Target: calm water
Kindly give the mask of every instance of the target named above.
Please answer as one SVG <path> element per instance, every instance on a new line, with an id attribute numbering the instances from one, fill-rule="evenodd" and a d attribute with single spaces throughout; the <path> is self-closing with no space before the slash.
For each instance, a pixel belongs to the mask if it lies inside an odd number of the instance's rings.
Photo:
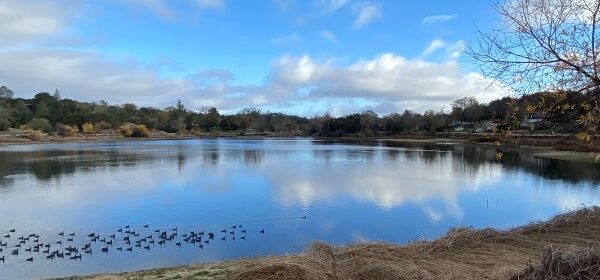
<path id="1" fill-rule="evenodd" d="M 361 143 L 321 142 L 304 139 L 272 140 L 217 140 L 122 142 L 5 146 L 0 148 L 0 242 L 8 243 L 0 254 L 6 258 L 5 263 L 0 262 L 0 279 L 34 279 L 58 276 L 124 271 L 244 257 L 300 252 L 312 241 L 321 240 L 337 244 L 365 241 L 404 242 L 422 238 L 431 239 L 445 233 L 449 227 L 464 225 L 505 228 L 549 217 L 557 212 L 585 205 L 600 205 L 600 166 L 539 159 L 526 154 L 506 154 L 500 162 L 495 159 L 495 150 L 457 145 L 407 144 L 381 142 Z M 105 246 L 100 240 L 92 244 L 92 255 L 82 253 L 82 260 L 46 259 L 45 254 L 26 252 L 36 238 L 42 244 L 51 244 L 51 250 L 61 250 L 70 245 L 81 247 L 90 242 L 89 233 L 94 233 L 107 240 L 115 233 L 114 243 L 106 254 L 100 250 Z M 159 242 L 157 230 L 167 232 L 170 238 L 176 226 L 178 235 L 163 245 L 149 244 L 149 250 L 132 245 L 132 252 L 116 250 L 129 247 L 118 230 L 126 225 L 141 236 L 132 240 L 151 235 Z M 183 234 L 192 231 L 215 232 L 215 238 L 206 244 L 207 237 L 195 245 L 185 242 Z M 22 245 L 18 256 L 11 255 L 20 235 L 38 234 Z M 69 233 L 75 233 L 73 242 L 67 241 Z M 65 238 L 57 235 L 64 230 Z M 242 230 L 232 225 L 242 225 Z M 25 261 L 33 256 L 33 262 Z"/>

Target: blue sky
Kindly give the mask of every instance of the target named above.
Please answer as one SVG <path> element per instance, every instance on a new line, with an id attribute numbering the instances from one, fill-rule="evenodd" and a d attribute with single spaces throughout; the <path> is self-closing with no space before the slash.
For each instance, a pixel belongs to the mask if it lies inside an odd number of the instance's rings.
<path id="1" fill-rule="evenodd" d="M 6 66 L 0 72 L 0 82 L 12 88 L 18 96 L 28 97 L 37 92 L 59 89 L 64 97 L 93 101 L 102 99 L 114 103 L 132 102 L 146 106 L 164 107 L 181 98 L 190 109 L 198 109 L 203 106 L 215 106 L 225 112 L 232 112 L 247 107 L 305 115 L 321 114 L 327 112 L 338 115 L 370 109 L 383 114 L 411 109 L 417 111 L 447 109 L 453 99 L 468 95 L 485 102 L 510 93 L 508 89 L 479 73 L 464 57 L 463 48 L 474 40 L 476 28 L 486 29 L 498 23 L 490 1 L 432 1 L 288 0 L 243 1 L 239 0 L 106 0 L 88 1 L 0 0 L 0 57 Z"/>

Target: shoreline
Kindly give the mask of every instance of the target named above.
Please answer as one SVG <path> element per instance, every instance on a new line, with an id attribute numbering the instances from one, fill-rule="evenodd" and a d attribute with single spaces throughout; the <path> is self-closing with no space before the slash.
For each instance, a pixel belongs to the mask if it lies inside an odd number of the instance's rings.
<path id="1" fill-rule="evenodd" d="M 239 280 L 262 279 L 290 279 L 295 280 L 348 279 L 352 280 L 367 279 L 589 279 L 582 276 L 600 277 L 600 207 L 591 207 L 560 214 L 544 222 L 536 222 L 507 230 L 460 228 L 450 229 L 446 235 L 431 241 L 415 241 L 407 244 L 361 243 L 345 246 L 333 246 L 320 242 L 313 243 L 305 252 L 293 255 L 266 257 L 172 267 L 111 274 L 101 274 L 86 276 L 76 276 L 52 279 L 59 280 L 185 279 L 206 280 L 234 279 Z M 569 270 L 569 265 L 577 267 L 575 278 L 558 278 L 558 276 L 574 276 L 573 271 Z M 550 269 L 556 278 L 535 278 L 546 275 Z M 553 262 L 547 263 L 550 256 Z M 565 275 L 556 275 L 564 271 Z"/>

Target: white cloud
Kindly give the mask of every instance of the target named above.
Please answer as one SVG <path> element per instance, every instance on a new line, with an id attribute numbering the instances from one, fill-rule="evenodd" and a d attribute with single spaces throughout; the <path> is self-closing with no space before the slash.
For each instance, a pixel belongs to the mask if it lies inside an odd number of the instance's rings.
<path id="1" fill-rule="evenodd" d="M 382 9 L 381 4 L 370 2 L 362 2 L 355 4 L 352 8 L 352 13 L 356 16 L 355 20 L 353 24 L 354 28 L 361 28 L 372 22 L 372 21 L 382 17 Z"/>
<path id="2" fill-rule="evenodd" d="M 23 42 L 27 40 L 36 40 L 46 36 L 56 36 L 61 34 L 64 30 L 68 21 L 72 18 L 75 10 L 80 4 L 74 1 L 67 0 L 59 3 L 49 1 L 33 0 L 25 1 L 0 1 L 0 45 L 15 45 Z"/>
<path id="3" fill-rule="evenodd" d="M 385 108 L 389 111 L 401 111 L 407 108 L 422 111 L 426 109 L 438 109 L 449 105 L 453 99 L 465 96 L 474 96 L 484 103 L 511 93 L 508 89 L 499 85 L 491 85 L 493 81 L 476 73 L 463 73 L 457 62 L 452 60 L 441 63 L 433 63 L 418 59 L 409 59 L 390 53 L 384 53 L 371 60 L 361 60 L 347 66 L 336 65 L 333 60 L 329 59 L 319 62 L 307 56 L 297 57 L 283 57 L 276 62 L 272 71 L 270 83 L 284 87 L 291 91 L 303 88 L 310 88 L 310 97 L 314 99 L 325 98 L 360 98 L 377 103 L 379 108 Z"/>
<path id="4" fill-rule="evenodd" d="M 423 18 L 422 23 L 423 24 L 428 24 L 441 23 L 449 21 L 455 18 L 457 16 L 453 14 L 445 14 L 443 15 L 436 15 L 430 16 Z"/>
<path id="5" fill-rule="evenodd" d="M 446 47 L 447 44 L 442 40 L 437 38 L 434 38 L 430 43 L 428 46 L 422 53 L 423 56 L 427 56 L 442 48 Z"/>

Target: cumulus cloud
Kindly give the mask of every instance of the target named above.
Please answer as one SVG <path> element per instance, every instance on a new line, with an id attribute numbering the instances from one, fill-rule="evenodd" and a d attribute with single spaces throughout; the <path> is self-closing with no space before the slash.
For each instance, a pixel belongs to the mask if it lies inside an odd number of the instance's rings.
<path id="1" fill-rule="evenodd" d="M 0 1 L 0 45 L 12 45 L 21 43 L 28 40 L 35 40 L 45 36 L 56 36 L 63 32 L 67 23 L 74 13 L 74 11 L 80 4 L 74 1 L 66 0 L 59 4 L 51 1 L 31 0 L 24 0 L 22 1 Z"/>
<path id="2" fill-rule="evenodd" d="M 381 5 L 373 2 L 361 2 L 356 4 L 351 8 L 352 13 L 356 16 L 355 20 L 353 24 L 354 28 L 361 28 L 365 26 L 375 20 L 382 17 L 382 9 Z"/>
<path id="3" fill-rule="evenodd" d="M 422 24 L 428 24 L 441 23 L 449 21 L 455 18 L 457 16 L 453 14 L 444 14 L 442 15 L 435 15 L 426 17 L 422 19 Z"/>
<path id="4" fill-rule="evenodd" d="M 511 93 L 506 87 L 491 83 L 494 81 L 475 73 L 463 73 L 458 63 L 452 60 L 440 63 L 427 62 L 421 59 L 409 59 L 390 53 L 384 53 L 370 60 L 361 60 L 347 66 L 336 65 L 333 60 L 316 61 L 309 56 L 280 58 L 274 65 L 271 76 L 271 83 L 294 89 L 310 88 L 309 93 L 312 98 L 362 98 L 378 104 L 380 108 L 386 107 L 390 110 L 399 111 L 407 108 L 422 111 L 426 109 L 438 109 L 448 105 L 454 99 L 465 96 L 474 96 L 484 103 Z"/>
<path id="5" fill-rule="evenodd" d="M 273 60 L 264 82 L 253 84 L 237 84 L 232 73 L 222 69 L 202 70 L 190 75 L 191 69 L 182 70 L 180 65 L 166 57 L 153 64 L 143 64 L 132 58 L 116 59 L 90 49 L 48 48 L 35 44 L 35 40 L 51 37 L 68 28 L 67 24 L 68 16 L 63 18 L 57 3 L 38 0 L 28 0 L 22 5 L 0 2 L 0 22 L 6 23 L 6 17 L 21 25 L 0 25 L 0 38 L 13 38 L 32 45 L 6 47 L 0 40 L 0 76 L 3 84 L 13 89 L 19 97 L 29 97 L 34 93 L 59 89 L 64 97 L 88 101 L 103 99 L 112 103 L 132 102 L 144 106 L 164 107 L 181 99 L 191 108 L 214 106 L 225 112 L 232 112 L 245 107 L 253 107 L 304 115 L 328 112 L 338 115 L 369 109 L 382 113 L 398 112 L 407 109 L 418 111 L 446 107 L 457 97 L 474 96 L 484 103 L 506 95 L 511 91 L 492 80 L 475 73 L 462 71 L 456 59 L 464 47 L 464 42 L 460 41 L 451 45 L 432 42 L 427 54 L 445 46 L 448 55 L 447 61 L 429 62 L 422 58 L 408 58 L 392 53 L 383 53 L 372 58 L 355 61 L 341 60 L 334 58 L 315 58 L 308 55 L 298 56 L 281 56 Z M 363 26 L 381 15 L 381 6 L 370 2 L 356 3 L 357 26 Z M 161 6 L 162 0 L 134 0 L 138 3 L 144 3 L 159 10 L 169 6 Z M 318 34 L 323 40 L 337 41 L 335 35 L 327 30 Z M 164 68 L 180 71 L 177 75 L 162 75 Z M 291 34 L 286 40 L 299 40 L 299 35 Z M 76 3 L 68 0 L 60 3 L 68 3 L 76 7 Z M 220 4 L 220 0 L 204 4 Z M 56 13 L 44 12 L 42 8 Z"/>
<path id="6" fill-rule="evenodd" d="M 439 63 L 428 62 L 421 59 L 409 59 L 390 53 L 382 54 L 372 59 L 357 61 L 348 65 L 338 64 L 335 59 L 317 60 L 309 56 L 282 56 L 273 62 L 269 76 L 263 84 L 232 84 L 233 74 L 223 70 L 206 70 L 190 76 L 180 77 L 163 77 L 151 69 L 133 61 L 114 61 L 98 53 L 66 50 L 18 51 L 0 51 L 0 59 L 3 63 L 0 73 L 7 85 L 15 90 L 18 95 L 29 96 L 33 93 L 52 90 L 57 86 L 65 97 L 87 100 L 103 99 L 115 103 L 134 102 L 142 105 L 162 107 L 173 103 L 178 99 L 182 99 L 191 107 L 214 106 L 226 111 L 233 111 L 245 107 L 260 107 L 303 114 L 321 113 L 325 110 L 335 110 L 339 114 L 354 112 L 367 109 L 373 109 L 381 113 L 388 113 L 411 109 L 418 111 L 447 107 L 454 99 L 465 96 L 474 96 L 484 103 L 511 93 L 508 89 L 497 84 L 489 86 L 494 81 L 475 73 L 463 73 L 455 60 Z"/>

